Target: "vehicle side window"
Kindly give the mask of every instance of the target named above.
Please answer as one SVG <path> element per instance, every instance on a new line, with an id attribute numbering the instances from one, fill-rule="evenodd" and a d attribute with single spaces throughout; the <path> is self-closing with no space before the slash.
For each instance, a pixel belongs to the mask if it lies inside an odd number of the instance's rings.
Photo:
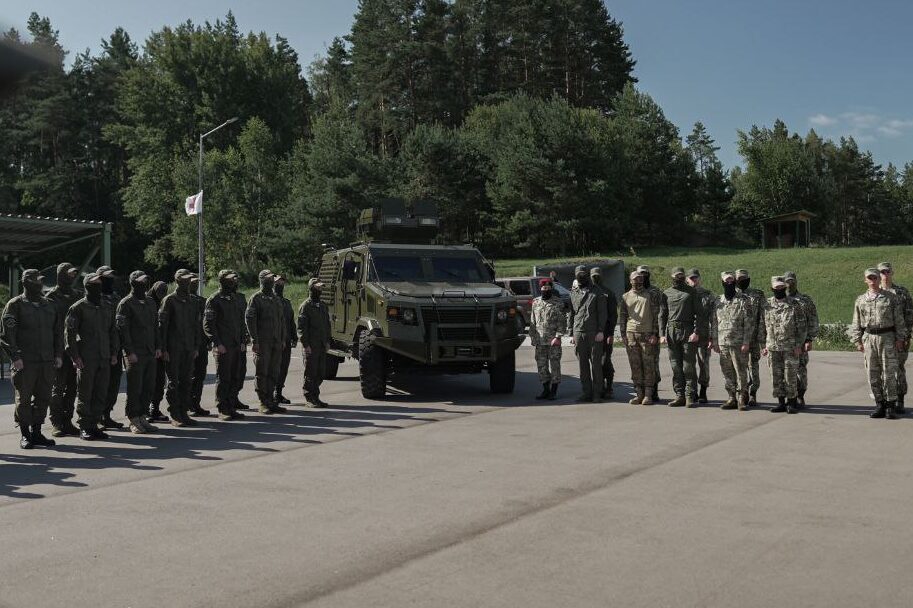
<path id="1" fill-rule="evenodd" d="M 529 280 L 516 280 L 510 282 L 510 289 L 513 294 L 519 296 L 527 296 L 532 295 L 531 284 Z"/>
<path id="2" fill-rule="evenodd" d="M 494 281 L 494 284 L 502 288 L 506 288 L 505 287 L 504 281 Z"/>

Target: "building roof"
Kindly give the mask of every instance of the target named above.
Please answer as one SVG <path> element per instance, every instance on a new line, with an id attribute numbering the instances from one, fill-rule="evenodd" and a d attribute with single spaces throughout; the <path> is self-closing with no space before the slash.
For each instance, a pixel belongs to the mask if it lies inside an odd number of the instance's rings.
<path id="1" fill-rule="evenodd" d="M 97 236 L 105 230 L 106 222 L 8 214 L 0 214 L 0 254 L 14 254 L 35 253 L 67 243 Z"/>
<path id="2" fill-rule="evenodd" d="M 807 210 L 799 210 L 782 214 L 766 218 L 759 220 L 763 223 L 778 221 L 805 220 L 817 217 L 817 215 Z"/>

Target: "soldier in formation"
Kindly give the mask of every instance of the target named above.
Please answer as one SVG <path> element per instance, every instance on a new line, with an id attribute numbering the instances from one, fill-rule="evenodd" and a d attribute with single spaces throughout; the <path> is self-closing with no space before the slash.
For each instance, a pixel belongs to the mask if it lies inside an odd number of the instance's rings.
<path id="1" fill-rule="evenodd" d="M 711 316 L 711 343 L 714 351 L 720 355 L 720 367 L 728 397 L 727 401 L 721 405 L 721 409 L 735 409 L 746 410 L 748 406 L 749 385 L 748 380 L 748 359 L 752 338 L 755 334 L 753 325 L 754 317 L 750 302 L 745 294 L 737 293 L 734 272 L 724 270 L 721 274 L 723 294 L 718 298 L 714 298 Z"/>
<path id="2" fill-rule="evenodd" d="M 766 297 L 763 291 L 750 287 L 751 281 L 750 273 L 744 269 L 738 269 L 734 272 L 739 293 L 747 297 L 750 303 L 754 317 L 752 321 L 755 333 L 751 338 L 749 353 L 749 395 L 748 406 L 757 406 L 757 393 L 760 387 L 760 359 L 764 341 L 759 334 L 762 323 L 761 317 Z"/>
<path id="3" fill-rule="evenodd" d="M 324 285 L 317 277 L 310 279 L 308 284 L 309 296 L 299 307 L 297 321 L 297 340 L 301 343 L 304 360 L 304 380 L 303 389 L 305 398 L 308 404 L 314 407 L 326 407 L 326 403 L 320 399 L 320 387 L 326 375 L 326 362 L 328 355 L 331 328 L 328 308 L 321 298 Z"/>
<path id="4" fill-rule="evenodd" d="M 799 292 L 796 272 L 788 271 L 783 275 L 787 285 L 787 294 L 798 301 L 802 307 L 806 317 L 807 327 L 807 335 L 799 359 L 799 368 L 797 382 L 797 404 L 800 409 L 805 407 L 805 394 L 808 387 L 808 374 L 807 370 L 809 359 L 809 354 L 818 335 L 819 325 L 817 309 L 813 299 L 809 295 Z M 910 313 L 913 314 L 913 308 Z"/>
<path id="5" fill-rule="evenodd" d="M 643 286 L 651 300 L 652 306 L 657 312 L 661 310 L 663 294 L 659 288 L 651 284 L 651 272 L 649 267 L 645 265 L 639 265 L 636 270 L 643 278 Z M 659 356 L 660 356 L 660 349 L 658 344 L 654 350 L 654 364 L 653 368 L 654 374 L 654 383 L 652 393 L 652 399 L 658 399 L 659 393 L 659 384 L 661 381 Z"/>
<path id="6" fill-rule="evenodd" d="M 195 274 L 186 269 L 179 269 L 175 273 L 176 290 L 164 297 L 158 316 L 162 345 L 162 356 L 166 362 L 167 387 L 166 396 L 171 423 L 174 427 L 193 426 L 197 423 L 189 417 L 191 394 L 191 381 L 194 360 L 198 351 L 199 323 L 198 306 L 191 296 L 190 283 Z"/>
<path id="7" fill-rule="evenodd" d="M 695 348 L 698 389 L 698 395 L 692 395 L 692 399 L 700 403 L 708 403 L 707 391 L 710 381 L 711 325 L 714 312 L 716 299 L 713 293 L 704 287 L 699 269 L 693 268 L 687 272 L 687 283 L 695 292 L 698 304 L 697 324 L 695 330 L 699 338 Z"/>
<path id="8" fill-rule="evenodd" d="M 569 313 L 568 325 L 573 329 L 572 338 L 579 363 L 582 392 L 577 402 L 600 402 L 603 385 L 602 372 L 602 356 L 604 348 L 604 330 L 608 319 L 607 300 L 602 289 L 594 289 L 586 266 L 578 266 L 575 270 L 576 287 L 571 291 L 571 309 Z"/>
<path id="9" fill-rule="evenodd" d="M 757 335 L 764 344 L 761 355 L 769 357 L 773 396 L 778 399 L 778 404 L 771 409 L 772 413 L 785 411 L 791 414 L 798 412 L 797 398 L 799 358 L 803 350 L 807 336 L 807 323 L 803 305 L 796 299 L 788 296 L 786 280 L 781 276 L 771 277 L 771 285 L 773 296 L 766 300 L 763 306 L 759 329 Z"/>
<path id="10" fill-rule="evenodd" d="M 125 425 L 114 420 L 112 414 L 119 394 L 123 370 L 124 361 L 122 355 L 117 351 L 117 360 L 111 364 L 107 393 L 105 399 L 105 411 L 103 419 L 103 426 L 108 429 L 122 429 Z M 109 266 L 100 266 L 96 271 L 101 280 L 102 290 L 102 301 L 109 308 L 112 318 L 121 299 L 120 295 L 115 289 L 115 282 L 117 278 L 114 270 Z"/>
<path id="11" fill-rule="evenodd" d="M 852 322 L 848 331 L 848 337 L 864 355 L 870 390 L 876 401 L 876 408 L 870 417 L 894 419 L 896 414 L 898 363 L 897 351 L 903 349 L 909 337 L 902 299 L 893 293 L 882 288 L 880 271 L 876 268 L 869 268 L 863 272 L 868 291 L 856 298 Z"/>
<path id="12" fill-rule="evenodd" d="M 198 275 L 191 279 L 190 288 L 190 296 L 196 307 L 196 317 L 201 321 L 198 325 L 197 351 L 193 361 L 193 367 L 190 385 L 190 391 L 189 414 L 198 417 L 210 417 L 210 412 L 202 407 L 201 403 L 203 387 L 207 376 L 208 360 L 210 342 L 203 328 L 202 320 L 207 299 L 198 294 L 200 280 Z"/>
<path id="13" fill-rule="evenodd" d="M 895 410 L 896 414 L 903 414 L 905 410 L 904 400 L 908 387 L 905 368 L 910 346 L 910 336 L 913 331 L 913 298 L 908 289 L 894 282 L 894 275 L 891 263 L 882 261 L 877 267 L 881 277 L 881 290 L 894 294 L 901 302 L 906 333 L 906 337 L 901 348 L 896 350 L 897 364 L 897 396 Z"/>
<path id="14" fill-rule="evenodd" d="M 659 316 L 659 328 L 660 342 L 666 344 L 673 373 L 673 387 L 676 398 L 668 403 L 669 407 L 695 407 L 696 401 L 693 397 L 696 393 L 695 353 L 699 336 L 696 332 L 700 304 L 693 289 L 686 284 L 684 267 L 676 267 L 671 270 L 672 286 L 664 291 Z"/>
<path id="15" fill-rule="evenodd" d="M 268 415 L 287 411 L 275 401 L 275 390 L 278 379 L 283 349 L 289 339 L 286 333 L 287 329 L 281 302 L 274 292 L 275 275 L 266 268 L 259 273 L 260 290 L 252 296 L 246 310 L 245 318 L 252 345 L 256 370 L 256 389 L 260 402 L 260 413 Z"/>
<path id="16" fill-rule="evenodd" d="M 62 358 L 62 365 L 57 370 L 50 405 L 50 420 L 52 427 L 51 435 L 55 437 L 72 436 L 79 436 L 79 430 L 73 423 L 77 385 L 76 376 L 76 371 L 71 358 L 65 354 Z M 80 298 L 73 286 L 78 274 L 78 269 L 70 263 L 64 262 L 57 265 L 56 284 L 48 293 L 47 298 L 56 306 L 58 318 L 65 319 L 68 309 Z M 60 332 L 64 331 L 63 323 L 60 324 Z"/>
<path id="17" fill-rule="evenodd" d="M 630 274 L 631 289 L 623 295 L 620 307 L 619 322 L 631 369 L 631 374 L 636 393 L 635 397 L 630 400 L 630 404 L 652 405 L 655 394 L 655 385 L 656 363 L 655 352 L 658 347 L 659 323 L 659 306 L 644 285 L 644 275 L 639 271 L 635 271 Z"/>
<path id="18" fill-rule="evenodd" d="M 242 359 L 247 355 L 243 349 L 247 339 L 247 331 L 245 320 L 246 303 L 242 294 L 238 294 L 238 275 L 233 269 L 223 269 L 218 272 L 219 289 L 206 302 L 203 320 L 203 327 L 207 338 L 212 344 L 216 365 L 216 401 L 220 419 L 227 421 L 244 419 L 244 415 L 238 411 L 238 395 L 240 391 L 243 377 Z"/>
<path id="19" fill-rule="evenodd" d="M 284 296 L 284 290 L 287 280 L 284 276 L 277 274 L 274 289 L 282 307 L 287 339 L 283 346 L 276 386 L 274 400 L 279 404 L 290 404 L 291 402 L 283 393 L 290 365 L 292 351 L 298 343 L 295 315 L 290 300 Z"/>
<path id="20" fill-rule="evenodd" d="M 129 274 L 130 294 L 119 302 L 116 312 L 116 324 L 121 348 L 125 354 L 127 385 L 126 416 L 129 422 L 129 429 L 134 435 L 158 431 L 147 419 L 148 409 L 152 401 L 156 378 L 157 363 L 161 356 L 160 335 L 158 329 L 158 310 L 152 297 L 148 295 L 149 278 L 144 272 L 137 270 Z"/>
<path id="21" fill-rule="evenodd" d="M 612 360 L 615 332 L 618 321 L 618 302 L 614 292 L 603 284 L 602 275 L 600 267 L 595 267 L 590 270 L 591 280 L 595 288 L 602 290 L 606 298 L 607 312 L 607 320 L 604 332 L 604 344 L 602 361 L 603 385 L 601 396 L 604 399 L 613 397 L 613 387 L 615 370 Z"/>
<path id="22" fill-rule="evenodd" d="M 561 362 L 562 352 L 561 339 L 567 332 L 567 319 L 563 304 L 554 288 L 554 281 L 550 278 L 544 278 L 539 281 L 541 295 L 534 299 L 532 306 L 529 333 L 531 343 L 534 348 L 539 381 L 542 385 L 542 391 L 535 399 L 555 400 L 561 379 Z"/>

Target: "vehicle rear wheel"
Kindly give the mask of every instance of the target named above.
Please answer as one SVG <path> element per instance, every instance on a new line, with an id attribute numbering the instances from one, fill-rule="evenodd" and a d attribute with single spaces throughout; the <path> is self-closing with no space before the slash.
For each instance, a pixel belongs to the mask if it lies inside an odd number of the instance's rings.
<path id="1" fill-rule="evenodd" d="M 374 342 L 379 333 L 376 329 L 362 332 L 359 337 L 359 370 L 361 390 L 363 397 L 369 399 L 380 399 L 386 394 L 387 370 L 387 353 Z"/>
<path id="2" fill-rule="evenodd" d="M 339 366 L 342 360 L 338 357 L 327 353 L 325 356 L 326 357 L 324 378 L 327 380 L 334 380 L 337 376 Z"/>
<path id="3" fill-rule="evenodd" d="M 490 389 L 492 393 L 501 394 L 507 394 L 513 392 L 515 384 L 515 352 L 512 352 L 507 355 L 499 359 L 489 367 L 490 381 Z"/>

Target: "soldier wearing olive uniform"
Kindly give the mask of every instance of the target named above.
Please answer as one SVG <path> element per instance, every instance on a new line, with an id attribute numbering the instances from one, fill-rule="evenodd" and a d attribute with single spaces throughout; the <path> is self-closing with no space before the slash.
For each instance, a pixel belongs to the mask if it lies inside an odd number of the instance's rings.
<path id="1" fill-rule="evenodd" d="M 651 284 L 651 272 L 649 266 L 645 265 L 640 265 L 635 269 L 643 278 L 643 286 L 648 296 L 651 300 L 651 306 L 658 313 L 662 306 L 663 293 L 659 288 Z M 653 351 L 655 360 L 653 368 L 655 381 L 652 394 L 652 399 L 658 399 L 659 395 L 658 391 L 661 380 L 660 359 L 660 347 L 658 343 Z"/>
<path id="2" fill-rule="evenodd" d="M 698 306 L 698 312 L 697 325 L 695 331 L 699 337 L 696 349 L 696 360 L 698 391 L 698 395 L 692 395 L 692 399 L 700 403 L 708 403 L 707 390 L 710 379 L 710 362 L 711 346 L 710 329 L 715 308 L 716 298 L 714 294 L 703 286 L 700 271 L 696 268 L 692 268 L 687 273 L 687 282 L 694 290 L 697 298 Z"/>
<path id="3" fill-rule="evenodd" d="M 206 303 L 206 299 L 197 293 L 199 288 L 199 277 L 191 278 L 190 289 L 191 300 L 196 304 L 198 323 L 198 349 L 193 361 L 193 368 L 191 378 L 190 401 L 189 414 L 198 417 L 210 417 L 210 412 L 201 406 L 202 393 L 207 375 L 209 350 L 210 346 L 209 339 L 203 329 L 203 316 Z"/>
<path id="4" fill-rule="evenodd" d="M 311 278 L 308 284 L 310 297 L 301 304 L 298 311 L 297 324 L 297 334 L 302 346 L 304 358 L 304 394 L 307 402 L 316 407 L 324 407 L 328 405 L 320 399 L 320 387 L 326 375 L 326 362 L 331 330 L 328 308 L 321 300 L 323 285 L 317 278 Z"/>
<path id="5" fill-rule="evenodd" d="M 116 352 L 117 359 L 111 366 L 109 377 L 108 391 L 105 399 L 106 403 L 103 421 L 104 428 L 121 429 L 125 426 L 111 417 L 119 394 L 124 365 L 124 361 L 120 352 Z M 101 278 L 102 294 L 102 302 L 108 306 L 112 320 L 122 296 L 114 289 L 116 277 L 114 270 L 109 266 L 100 266 L 95 273 Z"/>
<path id="6" fill-rule="evenodd" d="M 190 283 L 195 274 L 186 269 L 179 269 L 174 276 L 178 288 L 163 299 L 158 318 L 163 349 L 162 356 L 167 363 L 166 372 L 168 380 L 166 395 L 172 425 L 176 427 L 192 426 L 197 423 L 189 417 L 188 413 L 191 407 L 191 383 L 193 363 L 199 348 L 199 326 L 200 322 L 197 303 L 191 298 Z"/>
<path id="7" fill-rule="evenodd" d="M 603 291 L 593 288 L 587 268 L 579 265 L 575 270 L 577 285 L 571 292 L 571 307 L 567 324 L 572 328 L 575 348 L 579 363 L 582 393 L 577 401 L 582 402 L 588 401 L 600 402 L 603 385 L 602 372 L 602 356 L 604 345 L 604 329 L 608 320 L 607 301 Z"/>
<path id="8" fill-rule="evenodd" d="M 57 370 L 50 405 L 50 419 L 53 437 L 60 437 L 70 435 L 79 436 L 79 429 L 72 423 L 75 410 L 76 386 L 76 370 L 70 357 L 66 355 L 62 359 L 62 366 Z M 55 304 L 59 318 L 64 320 L 69 309 L 79 298 L 79 293 L 72 287 L 79 271 L 72 264 L 64 262 L 57 265 L 57 285 L 48 292 L 47 298 Z M 63 322 L 60 329 L 63 331 Z"/>
<path id="9" fill-rule="evenodd" d="M 664 291 L 659 316 L 659 333 L 661 342 L 666 344 L 673 373 L 673 388 L 677 398 L 667 404 L 671 407 L 695 407 L 696 383 L 695 360 L 696 348 L 699 336 L 696 332 L 700 304 L 693 289 L 686 284 L 684 267 L 676 267 L 671 270 L 672 286 Z"/>
<path id="10" fill-rule="evenodd" d="M 270 270 L 262 270 L 259 274 L 260 290 L 251 297 L 245 315 L 248 332 L 251 338 L 256 370 L 256 389 L 260 402 L 259 412 L 263 414 L 285 413 L 287 411 L 275 402 L 275 389 L 278 379 L 283 349 L 289 339 L 281 303 L 274 291 L 274 282 L 275 276 Z"/>
<path id="11" fill-rule="evenodd" d="M 283 345 L 283 349 L 275 392 L 274 400 L 280 404 L 291 404 L 290 400 L 284 396 L 283 391 L 288 374 L 291 360 L 291 354 L 298 342 L 295 314 L 289 299 L 284 296 L 284 288 L 288 281 L 283 275 L 277 275 L 274 287 L 275 292 L 281 303 L 286 327 L 287 342 Z"/>
<path id="12" fill-rule="evenodd" d="M 244 319 L 246 304 L 237 292 L 238 282 L 238 275 L 232 269 L 222 269 L 218 275 L 220 289 L 206 301 L 203 323 L 204 330 L 208 338 L 212 342 L 216 366 L 216 398 L 220 419 L 226 421 L 243 419 L 244 415 L 237 411 L 237 395 L 241 388 L 242 372 L 241 360 L 246 355 L 242 349 L 247 337 L 247 331 Z"/>
<path id="13" fill-rule="evenodd" d="M 607 320 L 604 332 L 604 344 L 602 361 L 603 381 L 602 398 L 611 398 L 613 394 L 613 387 L 615 370 L 612 360 L 615 330 L 618 323 L 618 301 L 613 291 L 603 284 L 601 271 L 599 267 L 595 267 L 590 270 L 591 280 L 595 288 L 600 289 L 606 298 L 607 308 Z"/>
<path id="14" fill-rule="evenodd" d="M 146 418 L 153 396 L 156 376 L 157 362 L 161 357 L 160 335 L 158 329 L 158 310 L 152 297 L 147 294 L 150 279 L 143 271 L 132 271 L 129 278 L 131 291 L 118 305 L 116 313 L 116 324 L 122 349 L 126 355 L 127 399 L 125 408 L 130 430 L 134 435 L 158 431 Z"/>

